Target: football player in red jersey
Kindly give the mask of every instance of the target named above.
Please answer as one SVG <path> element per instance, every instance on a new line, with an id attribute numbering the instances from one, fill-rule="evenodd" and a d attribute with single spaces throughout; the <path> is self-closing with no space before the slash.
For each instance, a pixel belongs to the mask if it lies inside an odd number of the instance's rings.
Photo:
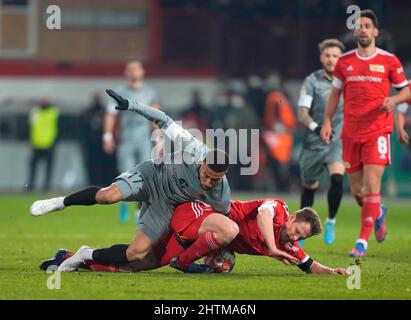
<path id="1" fill-rule="evenodd" d="M 359 28 L 354 30 L 358 47 L 342 55 L 337 63 L 333 76 L 332 88 L 327 104 L 321 135 L 324 142 L 329 144 L 332 130 L 331 125 L 333 116 L 337 108 L 341 92 L 344 97 L 344 120 L 341 138 L 343 143 L 343 159 L 348 176 L 351 191 L 361 208 L 362 217 L 360 234 L 350 255 L 354 257 L 363 257 L 366 253 L 369 237 L 374 227 L 376 240 L 380 242 L 384 241 L 386 234 L 386 225 L 385 220 L 387 209 L 381 205 L 380 197 L 381 181 L 385 167 L 390 164 L 390 147 L 389 140 L 393 127 L 393 110 L 396 105 L 405 101 L 410 98 L 410 90 L 401 64 L 396 56 L 376 47 L 375 40 L 379 33 L 377 16 L 370 10 L 362 10 L 359 21 Z M 390 84 L 400 91 L 395 95 L 389 97 Z"/>
<path id="2" fill-rule="evenodd" d="M 124 265 L 106 265 L 92 260 L 81 266 L 94 271 L 127 272 L 159 268 L 170 263 L 174 267 L 185 272 L 198 273 L 207 273 L 212 271 L 208 266 L 193 263 L 196 259 L 207 255 L 223 246 L 227 249 L 242 254 L 271 256 L 287 264 L 291 262 L 307 273 L 336 274 L 349 274 L 347 270 L 343 268 L 332 269 L 312 260 L 302 249 L 298 244 L 298 240 L 305 239 L 321 232 L 321 224 L 318 216 L 312 208 L 302 208 L 289 217 L 287 204 L 280 199 L 265 199 L 263 200 L 241 201 L 231 201 L 230 219 L 214 211 L 212 207 L 200 201 L 190 202 L 178 206 L 173 214 L 170 233 L 156 246 L 144 260 Z M 45 271 L 52 265 L 56 266 L 72 254 L 60 248 L 55 258 L 43 262 L 40 268 Z M 235 230 L 236 235 L 230 243 L 226 244 L 216 241 L 223 234 L 228 234 L 227 230 L 233 229 L 233 223 L 238 226 Z M 184 260 L 185 267 L 180 267 L 178 263 L 180 259 Z M 203 240 L 207 242 L 205 246 Z"/>

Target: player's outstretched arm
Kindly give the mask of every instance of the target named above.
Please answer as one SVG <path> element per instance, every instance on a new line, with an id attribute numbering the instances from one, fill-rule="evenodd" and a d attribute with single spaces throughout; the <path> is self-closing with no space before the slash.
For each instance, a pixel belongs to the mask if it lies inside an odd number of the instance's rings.
<path id="1" fill-rule="evenodd" d="M 343 275 L 350 275 L 350 273 L 344 268 L 339 268 L 333 269 L 323 265 L 315 261 L 311 264 L 309 271 L 310 269 L 310 273 L 323 274 Z"/>
<path id="2" fill-rule="evenodd" d="M 106 93 L 116 101 L 118 105 L 114 109 L 121 110 L 127 110 L 139 113 L 141 115 L 147 119 L 158 125 L 162 129 L 164 129 L 165 135 L 171 140 L 175 142 L 180 141 L 183 137 L 189 140 L 195 140 L 195 143 L 204 146 L 201 142 L 195 138 L 179 125 L 170 117 L 162 111 L 137 101 L 125 99 L 119 95 L 111 89 L 107 89 Z"/>
<path id="3" fill-rule="evenodd" d="M 162 111 L 137 101 L 125 99 L 111 89 L 107 89 L 106 93 L 116 101 L 117 105 L 114 109 L 125 111 L 123 110 L 128 110 L 133 111 L 138 113 L 147 119 L 157 124 L 160 128 L 165 129 L 170 126 L 170 124 L 174 122 L 169 116 Z"/>
<path id="4" fill-rule="evenodd" d="M 332 128 L 331 123 L 332 125 L 332 119 L 338 107 L 340 97 L 341 93 L 341 89 L 335 88 L 337 87 L 332 86 L 330 94 L 327 103 L 323 125 L 321 131 L 321 137 L 324 143 L 329 144 L 331 141 Z"/>

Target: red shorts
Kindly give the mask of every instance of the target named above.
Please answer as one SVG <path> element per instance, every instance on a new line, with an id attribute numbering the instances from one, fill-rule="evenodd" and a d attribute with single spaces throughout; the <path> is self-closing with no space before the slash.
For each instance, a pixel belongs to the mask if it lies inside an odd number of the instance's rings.
<path id="1" fill-rule="evenodd" d="M 362 169 L 363 165 L 381 165 L 386 166 L 391 163 L 390 142 L 390 133 L 385 133 L 369 137 L 352 139 L 350 138 L 342 138 L 343 146 L 343 152 L 342 156 L 347 173 L 350 173 L 358 171 Z"/>
<path id="2" fill-rule="evenodd" d="M 178 206 L 175 210 L 171 220 L 171 228 L 175 233 L 182 234 L 184 231 L 184 235 L 189 237 L 186 231 L 189 226 L 191 230 L 194 225 L 198 227 L 197 232 L 205 218 L 211 214 L 215 213 L 211 206 L 204 203 L 200 201 L 195 201 L 193 202 L 188 202 Z M 195 238 L 197 238 L 197 234 L 195 234 Z"/>
<path id="3" fill-rule="evenodd" d="M 159 268 L 169 263 L 170 259 L 178 255 L 185 250 L 185 248 L 182 243 L 188 244 L 198 238 L 198 231 L 205 218 L 211 214 L 215 213 L 212 208 L 212 207 L 200 201 L 193 202 L 189 202 L 178 206 L 175 210 L 171 220 L 171 229 L 168 234 L 163 237 L 155 247 L 153 251 L 158 263 Z"/>

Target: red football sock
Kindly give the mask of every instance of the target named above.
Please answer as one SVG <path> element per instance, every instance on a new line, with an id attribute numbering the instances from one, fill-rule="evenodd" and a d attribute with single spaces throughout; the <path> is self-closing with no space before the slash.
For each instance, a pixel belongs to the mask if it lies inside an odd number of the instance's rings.
<path id="1" fill-rule="evenodd" d="M 199 238 L 187 249 L 179 255 L 178 260 L 179 265 L 184 266 L 189 264 L 193 262 L 199 258 L 204 256 L 208 254 L 208 253 L 221 247 L 221 245 L 215 236 L 215 232 L 206 232 L 199 236 Z"/>
<path id="2" fill-rule="evenodd" d="M 379 214 L 380 210 L 379 211 L 380 205 L 380 194 L 369 194 L 364 196 L 362 208 L 361 227 L 359 239 L 364 239 L 362 240 L 368 241 L 373 229 L 376 220 Z"/>
<path id="3" fill-rule="evenodd" d="M 117 265 L 111 264 L 113 265 L 104 264 L 96 262 L 88 262 L 84 265 L 90 270 L 100 272 L 120 272 L 120 267 Z"/>

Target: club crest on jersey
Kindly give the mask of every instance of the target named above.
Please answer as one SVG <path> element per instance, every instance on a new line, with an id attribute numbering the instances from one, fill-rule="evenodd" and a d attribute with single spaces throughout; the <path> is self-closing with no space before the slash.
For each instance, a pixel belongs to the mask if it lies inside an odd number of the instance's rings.
<path id="1" fill-rule="evenodd" d="M 294 246 L 289 242 L 288 241 L 285 245 L 285 249 L 286 248 L 294 253 L 298 252 L 299 250 L 299 248 Z"/>
<path id="2" fill-rule="evenodd" d="M 370 71 L 374 72 L 378 72 L 383 73 L 385 72 L 385 67 L 384 65 L 370 64 L 369 67 L 370 67 Z"/>

